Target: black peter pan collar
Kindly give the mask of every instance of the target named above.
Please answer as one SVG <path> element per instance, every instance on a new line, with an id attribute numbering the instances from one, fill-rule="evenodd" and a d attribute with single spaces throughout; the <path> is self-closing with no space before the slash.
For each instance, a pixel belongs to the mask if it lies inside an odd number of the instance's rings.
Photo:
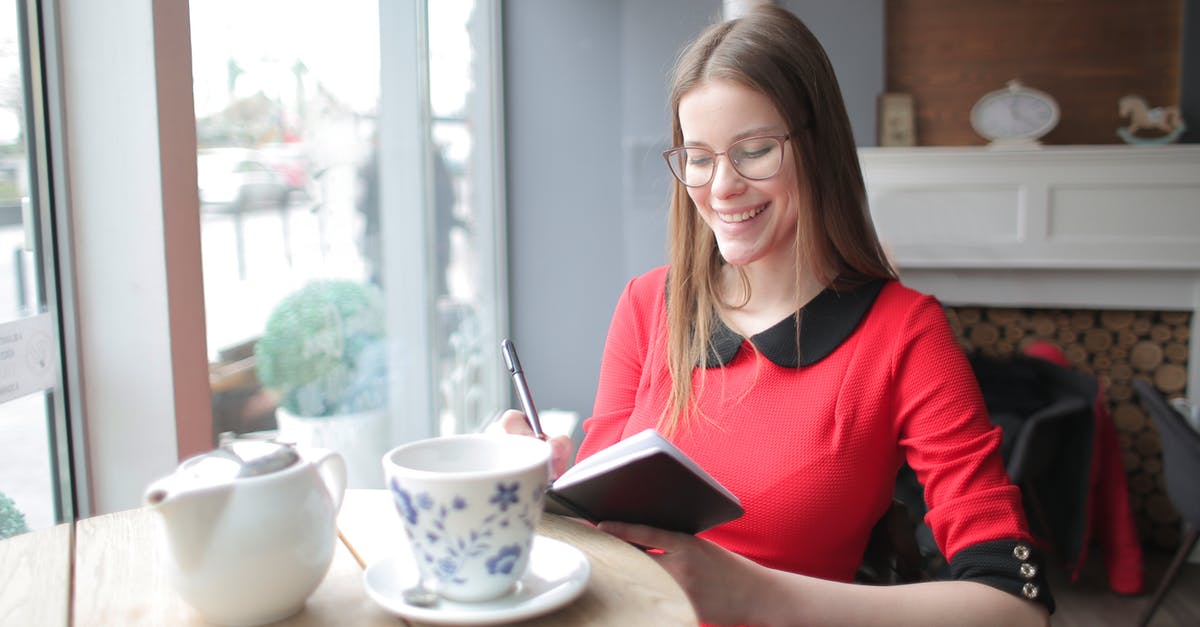
<path id="1" fill-rule="evenodd" d="M 801 309 L 800 336 L 800 354 L 797 354 L 796 331 L 796 313 L 750 338 L 755 347 L 772 362 L 781 367 L 792 368 L 814 364 L 832 353 L 855 330 L 874 302 L 885 283 L 884 279 L 878 279 L 849 290 L 836 291 L 831 288 L 822 291 Z M 726 365 L 734 359 L 744 339 L 715 316 L 705 367 L 710 368 Z"/>

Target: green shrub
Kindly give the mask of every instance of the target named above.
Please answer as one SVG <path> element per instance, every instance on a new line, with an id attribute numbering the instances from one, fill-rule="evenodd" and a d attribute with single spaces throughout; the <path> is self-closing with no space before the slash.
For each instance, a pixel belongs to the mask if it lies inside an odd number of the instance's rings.
<path id="1" fill-rule="evenodd" d="M 0 492 L 0 540 L 28 532 L 29 531 L 24 516 L 11 499 L 4 494 Z"/>
<path id="2" fill-rule="evenodd" d="M 295 415 L 315 417 L 367 411 L 386 405 L 387 377 L 382 293 L 373 285 L 346 280 L 321 280 L 312 282 L 281 300 L 274 308 L 255 347 L 257 375 L 261 384 L 280 393 L 280 405 Z"/>

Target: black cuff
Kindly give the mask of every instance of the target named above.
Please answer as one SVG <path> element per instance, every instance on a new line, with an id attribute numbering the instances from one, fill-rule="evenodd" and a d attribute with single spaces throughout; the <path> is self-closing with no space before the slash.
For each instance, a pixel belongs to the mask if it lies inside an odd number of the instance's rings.
<path id="1" fill-rule="evenodd" d="M 1053 614 L 1055 603 L 1046 578 L 1042 554 L 1029 543 L 1010 540 L 999 540 L 976 544 L 960 550 L 949 563 L 951 578 L 957 580 L 975 581 L 1004 591 L 1027 600 L 1042 604 Z"/>

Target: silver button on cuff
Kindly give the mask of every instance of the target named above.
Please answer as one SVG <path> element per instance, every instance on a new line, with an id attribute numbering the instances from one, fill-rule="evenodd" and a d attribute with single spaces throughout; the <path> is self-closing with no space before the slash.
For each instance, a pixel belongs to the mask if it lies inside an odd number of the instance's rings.
<path id="1" fill-rule="evenodd" d="M 1036 584 L 1029 582 L 1031 583 L 1025 583 L 1022 588 L 1022 594 L 1028 599 L 1034 599 L 1038 596 L 1039 592 L 1039 588 Z"/>
<path id="2" fill-rule="evenodd" d="M 1026 579 L 1031 579 L 1036 576 L 1038 570 L 1036 566 L 1030 563 L 1025 562 L 1020 565 L 1020 572 L 1022 576 Z"/>
<path id="3" fill-rule="evenodd" d="M 1014 547 L 1013 554 L 1016 559 L 1023 561 L 1028 559 L 1031 553 L 1030 547 L 1023 544 L 1019 544 Z"/>

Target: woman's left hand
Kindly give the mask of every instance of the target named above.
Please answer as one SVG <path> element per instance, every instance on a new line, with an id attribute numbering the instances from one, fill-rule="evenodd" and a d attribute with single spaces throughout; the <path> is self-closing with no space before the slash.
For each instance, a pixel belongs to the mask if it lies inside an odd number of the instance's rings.
<path id="1" fill-rule="evenodd" d="M 745 558 L 706 540 L 687 534 L 672 532 L 646 526 L 613 522 L 600 522 L 598 528 L 626 541 L 651 549 L 647 554 L 662 566 L 684 590 L 696 611 L 701 622 L 718 625 L 741 624 L 747 622 L 747 609 L 755 607 L 755 594 L 761 592 L 767 569 Z"/>
<path id="2" fill-rule="evenodd" d="M 893 586 L 871 586 L 831 581 L 767 568 L 704 539 L 645 526 L 602 521 L 597 527 L 631 543 L 652 548 L 648 555 L 657 561 L 685 591 L 701 622 L 718 625 L 818 624 L 955 625 L 1050 625 L 1047 608 L 982 583 L 971 581 L 935 581 Z"/>

